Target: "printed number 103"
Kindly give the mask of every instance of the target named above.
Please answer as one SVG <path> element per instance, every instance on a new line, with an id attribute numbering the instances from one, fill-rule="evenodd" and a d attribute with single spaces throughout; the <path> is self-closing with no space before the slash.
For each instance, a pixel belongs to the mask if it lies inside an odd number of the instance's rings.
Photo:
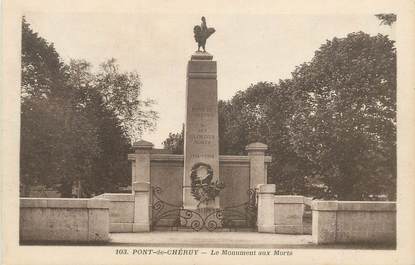
<path id="1" fill-rule="evenodd" d="M 114 254 L 119 255 L 127 255 L 128 253 L 127 249 L 116 249 L 116 253 Z"/>

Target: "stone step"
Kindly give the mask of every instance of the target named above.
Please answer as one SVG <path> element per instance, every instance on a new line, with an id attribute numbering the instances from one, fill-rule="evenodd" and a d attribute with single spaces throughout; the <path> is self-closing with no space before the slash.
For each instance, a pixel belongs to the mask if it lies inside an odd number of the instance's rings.
<path id="1" fill-rule="evenodd" d="M 169 231 L 188 232 L 211 232 L 205 228 L 202 229 L 198 231 L 196 231 L 189 227 L 179 227 L 157 226 L 152 229 L 152 231 Z M 256 232 L 256 228 L 237 227 L 233 228 L 227 227 L 223 227 L 221 228 L 217 228 L 213 231 L 216 232 Z"/>

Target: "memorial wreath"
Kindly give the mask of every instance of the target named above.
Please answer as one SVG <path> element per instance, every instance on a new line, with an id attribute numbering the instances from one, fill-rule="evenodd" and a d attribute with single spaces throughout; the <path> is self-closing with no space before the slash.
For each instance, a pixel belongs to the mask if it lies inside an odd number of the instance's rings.
<path id="1" fill-rule="evenodd" d="M 198 206 L 202 203 L 206 204 L 210 201 L 212 201 L 219 195 L 220 191 L 224 188 L 224 183 L 218 180 L 213 181 L 213 171 L 210 165 L 203 163 L 196 163 L 192 168 L 190 178 L 191 176 L 191 193 L 194 198 L 199 201 Z M 201 176 L 200 172 L 203 172 Z"/>

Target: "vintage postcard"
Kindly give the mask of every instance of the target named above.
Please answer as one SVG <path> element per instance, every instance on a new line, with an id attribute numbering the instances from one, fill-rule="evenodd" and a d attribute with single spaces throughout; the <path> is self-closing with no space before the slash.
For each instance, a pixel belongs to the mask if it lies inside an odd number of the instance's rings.
<path id="1" fill-rule="evenodd" d="M 414 245 L 414 136 L 415 1 L 409 1 L 233 1 L 14 1 L 3 1 L 2 32 L 1 146 L 2 196 L 2 264 L 334 264 L 415 264 Z"/>

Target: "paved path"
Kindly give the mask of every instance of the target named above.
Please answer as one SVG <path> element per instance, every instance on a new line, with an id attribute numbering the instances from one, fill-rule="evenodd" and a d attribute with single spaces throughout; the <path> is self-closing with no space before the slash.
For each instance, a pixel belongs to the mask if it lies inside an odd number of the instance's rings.
<path id="1" fill-rule="evenodd" d="M 314 246 L 311 235 L 294 235 L 272 234 L 266 234 L 254 232 L 176 232 L 154 231 L 156 232 L 144 233 L 110 233 L 110 244 L 120 245 L 145 246 L 158 246 L 162 247 L 166 246 L 179 247 L 194 247 L 239 248 L 279 248 L 283 247 L 298 248 L 310 247 Z"/>
<path id="2" fill-rule="evenodd" d="M 303 248 L 341 249 L 362 249 L 393 250 L 397 249 L 395 245 L 363 244 L 338 244 L 320 245 L 312 244 L 312 235 L 295 235 L 273 234 L 253 232 L 205 232 L 157 231 L 146 233 L 111 233 L 109 245 L 132 246 L 165 247 L 179 247 L 210 248 L 261 248 L 265 249 L 288 248 L 294 249 Z"/>
<path id="3" fill-rule="evenodd" d="M 269 249 L 286 248 L 290 249 L 307 248 L 334 249 L 365 249 L 388 250 L 396 250 L 396 245 L 364 244 L 338 244 L 320 245 L 312 244 L 312 235 L 295 235 L 273 234 L 250 232 L 205 232 L 161 231 L 155 231 L 146 233 L 110 233 L 110 242 L 97 243 L 95 242 L 84 243 L 64 242 L 25 242 L 20 244 L 25 245 L 66 245 L 71 246 L 75 245 L 80 246 L 86 245 L 97 246 L 115 246 L 170 247 L 207 248 L 256 248 Z"/>

